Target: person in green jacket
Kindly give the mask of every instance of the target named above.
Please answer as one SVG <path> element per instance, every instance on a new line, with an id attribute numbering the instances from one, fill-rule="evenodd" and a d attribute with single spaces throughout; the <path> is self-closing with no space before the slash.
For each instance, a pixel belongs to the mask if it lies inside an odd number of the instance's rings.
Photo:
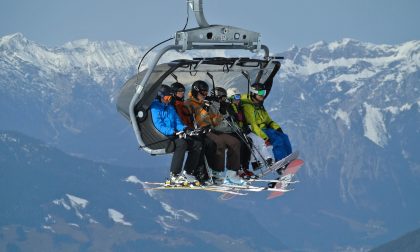
<path id="1" fill-rule="evenodd" d="M 241 96 L 241 100 L 247 124 L 249 125 L 252 132 L 250 136 L 254 142 L 254 146 L 258 148 L 268 163 L 272 163 L 272 159 L 269 155 L 271 149 L 274 156 L 274 161 L 278 161 L 292 153 L 292 149 L 290 141 L 287 135 L 282 130 L 279 124 L 273 121 L 264 107 L 263 103 L 267 93 L 267 89 L 265 85 L 261 83 L 255 83 L 251 85 L 250 91 L 250 95 L 244 94 Z"/>

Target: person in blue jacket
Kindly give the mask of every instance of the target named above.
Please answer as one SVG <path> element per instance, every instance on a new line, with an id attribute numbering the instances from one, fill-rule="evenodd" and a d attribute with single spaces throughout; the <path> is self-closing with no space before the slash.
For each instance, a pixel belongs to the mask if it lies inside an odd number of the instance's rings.
<path id="1" fill-rule="evenodd" d="M 182 122 L 176 111 L 175 107 L 170 103 L 173 96 L 172 88 L 166 85 L 161 85 L 156 99 L 152 103 L 150 109 L 154 125 L 157 130 L 163 134 L 171 138 L 175 144 L 175 148 L 171 162 L 170 173 L 170 178 L 167 182 L 171 184 L 187 184 L 191 183 L 197 185 L 199 183 L 193 174 L 194 174 L 194 170 L 198 164 L 202 146 L 201 142 L 186 135 L 187 127 Z M 187 149 L 189 152 L 184 168 L 184 172 L 182 172 L 182 167 Z"/>

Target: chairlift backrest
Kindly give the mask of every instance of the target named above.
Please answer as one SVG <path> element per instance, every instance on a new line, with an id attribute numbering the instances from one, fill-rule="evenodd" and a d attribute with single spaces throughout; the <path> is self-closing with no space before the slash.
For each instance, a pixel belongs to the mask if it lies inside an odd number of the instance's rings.
<path id="1" fill-rule="evenodd" d="M 173 147 L 166 136 L 157 131 L 153 124 L 149 109 L 150 105 L 156 97 L 160 85 L 165 84 L 170 85 L 175 81 L 174 74 L 176 77 L 177 81 L 185 85 L 188 92 L 193 82 L 197 80 L 203 80 L 210 84 L 211 81 L 207 73 L 211 73 L 215 81 L 216 86 L 225 88 L 236 87 L 243 93 L 247 92 L 248 81 L 241 72 L 245 71 L 249 74 L 251 79 L 255 80 L 259 72 L 262 72 L 262 79 L 263 81 L 270 75 L 278 61 L 260 60 L 245 58 L 197 58 L 192 60 L 178 60 L 167 63 L 161 64 L 155 67 L 147 82 L 143 84 L 145 86 L 139 86 L 147 72 L 147 69 L 129 79 L 123 87 L 117 99 L 117 109 L 126 119 L 137 125 L 143 144 L 142 146 L 150 149 L 150 154 L 165 154 L 173 151 Z M 133 122 L 130 117 L 130 103 L 136 91 L 139 87 L 142 91 L 135 101 L 134 112 L 136 120 Z"/>

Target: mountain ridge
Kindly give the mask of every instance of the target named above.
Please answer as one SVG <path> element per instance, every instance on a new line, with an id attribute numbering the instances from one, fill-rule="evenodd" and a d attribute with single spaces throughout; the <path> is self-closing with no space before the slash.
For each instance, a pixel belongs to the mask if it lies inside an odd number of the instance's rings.
<path id="1" fill-rule="evenodd" d="M 412 41 L 398 45 L 376 45 L 351 39 L 345 39 L 335 42 L 318 42 L 305 48 L 293 47 L 287 51 L 276 55 L 285 56 L 279 74 L 275 79 L 272 91 L 265 104 L 272 118 L 280 124 L 290 138 L 294 149 L 299 149 L 305 165 L 299 174 L 300 183 L 296 186 L 296 190 L 277 201 L 264 202 L 257 195 L 226 203 L 241 208 L 248 208 L 262 225 L 273 234 L 289 242 L 290 247 L 308 250 L 315 247 L 318 251 L 332 251 L 350 247 L 356 250 L 362 250 L 389 240 L 397 234 L 416 227 L 420 221 L 417 214 L 420 209 L 415 193 L 419 191 L 420 157 L 416 154 L 420 148 L 418 141 L 420 118 L 420 91 L 417 84 L 420 77 L 419 41 Z M 138 56 L 129 55 L 126 59 L 132 59 L 134 65 L 124 70 L 81 61 L 79 65 L 56 72 L 52 70 L 60 65 L 52 67 L 34 64 L 43 60 L 26 61 L 13 51 L 5 50 L 4 42 L 0 47 L 0 106 L 5 113 L 0 113 L 1 128 L 13 129 L 38 138 L 73 155 L 106 162 L 137 167 L 146 165 L 164 167 L 169 165 L 169 157 L 151 157 L 137 150 L 135 137 L 129 124 L 116 112 L 113 98 L 123 83 L 136 72 Z M 111 58 L 113 53 L 87 48 L 97 46 L 102 48 L 100 42 L 78 41 L 67 47 L 75 47 L 75 55 L 85 55 L 79 59 L 87 60 L 89 53 L 100 53 L 91 59 L 101 59 L 100 52 Z M 177 53 L 170 54 L 163 61 L 181 57 L 208 56 L 226 56 L 226 52 L 201 52 L 197 54 L 181 55 Z M 309 241 L 304 245 L 295 239 L 304 229 Z M 157 169 L 159 179 L 167 176 L 167 169 Z M 279 225 L 296 227 L 296 230 L 279 230 Z M 321 243 L 329 236 L 337 245 Z M 302 200 L 308 208 L 302 209 Z M 45 60 L 50 63 L 54 65 L 54 60 Z M 395 213 L 402 217 L 396 220 Z"/>

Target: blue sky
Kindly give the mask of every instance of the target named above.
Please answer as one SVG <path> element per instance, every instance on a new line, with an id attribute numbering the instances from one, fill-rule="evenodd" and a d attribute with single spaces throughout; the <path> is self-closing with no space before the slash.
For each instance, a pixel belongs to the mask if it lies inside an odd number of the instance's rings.
<path id="1" fill-rule="evenodd" d="M 363 41 L 381 44 L 396 44 L 411 40 L 420 39 L 420 14 L 420 1 L 415 0 L 271 0 L 203 0 L 206 19 L 211 24 L 222 24 L 236 26 L 262 33 L 262 41 L 270 47 L 272 52 L 280 52 L 288 49 L 293 45 L 304 47 L 321 40 L 328 42 L 345 38 L 352 38 Z M 169 37 L 184 26 L 186 18 L 186 0 L 73 0 L 69 1 L 57 0 L 0 0 L 0 36 L 18 32 L 22 33 L 29 39 L 48 46 L 59 46 L 69 41 L 84 38 L 92 40 L 123 40 L 135 45 L 150 46 Z M 195 20 L 191 13 L 189 27 L 195 26 Z"/>

